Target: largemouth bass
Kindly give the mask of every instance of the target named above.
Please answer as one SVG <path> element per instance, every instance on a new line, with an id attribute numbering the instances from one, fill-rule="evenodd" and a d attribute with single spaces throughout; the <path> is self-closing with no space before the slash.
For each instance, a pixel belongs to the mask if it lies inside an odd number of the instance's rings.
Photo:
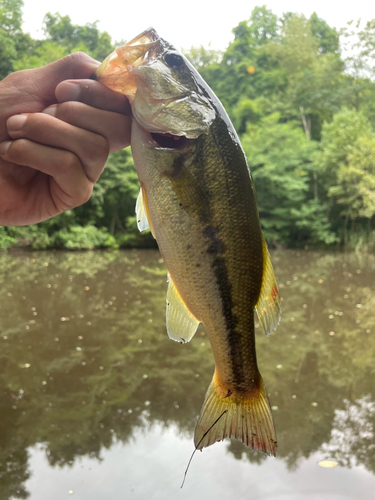
<path id="1" fill-rule="evenodd" d="M 237 135 L 221 103 L 187 59 L 151 28 L 108 56 L 97 71 L 96 78 L 105 85 L 128 96 L 133 115 L 131 138 L 132 152 L 141 187 L 136 209 L 139 229 L 143 230 L 149 227 L 155 237 L 169 273 L 166 313 L 167 330 L 170 338 L 180 342 L 187 342 L 192 338 L 200 321 L 204 324 L 215 357 L 215 372 L 204 401 L 195 433 L 195 448 L 201 449 L 225 438 L 233 438 L 270 455 L 276 455 L 277 445 L 273 420 L 265 387 L 257 365 L 255 342 L 254 308 L 267 335 L 278 326 L 281 311 L 278 289 L 269 253 L 261 229 L 253 180 Z"/>

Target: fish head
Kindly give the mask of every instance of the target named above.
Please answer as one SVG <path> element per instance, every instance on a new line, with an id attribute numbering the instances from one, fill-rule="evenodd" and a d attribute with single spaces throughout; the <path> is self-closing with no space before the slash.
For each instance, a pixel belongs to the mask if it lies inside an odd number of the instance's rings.
<path id="1" fill-rule="evenodd" d="M 170 44 L 158 36 L 155 30 L 151 28 L 142 33 L 122 47 L 115 50 L 101 65 L 96 72 L 96 78 L 105 85 L 128 96 L 132 108 L 133 116 L 140 126 L 150 133 L 169 134 L 176 136 L 184 136 L 189 139 L 193 139 L 208 133 L 209 127 L 215 117 L 215 110 L 206 85 L 196 70 L 185 57 Z"/>

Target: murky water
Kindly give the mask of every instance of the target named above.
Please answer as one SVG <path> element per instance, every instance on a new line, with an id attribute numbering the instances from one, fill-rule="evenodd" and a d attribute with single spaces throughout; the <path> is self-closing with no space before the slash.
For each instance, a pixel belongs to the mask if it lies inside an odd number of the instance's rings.
<path id="1" fill-rule="evenodd" d="M 267 338 L 257 329 L 257 348 L 260 368 L 268 388 L 278 435 L 279 453 L 276 459 L 257 454 L 235 441 L 219 443 L 195 455 L 184 488 L 180 490 L 185 468 L 193 448 L 193 433 L 198 413 L 213 372 L 213 357 L 203 329 L 185 346 L 168 339 L 165 329 L 165 306 L 166 272 L 158 253 L 153 251 L 0 254 L 0 500 L 28 497 L 32 500 L 63 499 L 89 500 L 109 499 L 164 500 L 170 498 L 216 500 L 231 498 L 238 500 L 375 499 L 375 257 L 337 254 L 281 252 L 272 255 L 283 296 L 283 318 L 279 329 Z M 339 464 L 333 468 L 323 468 L 317 464 L 324 459 Z"/>

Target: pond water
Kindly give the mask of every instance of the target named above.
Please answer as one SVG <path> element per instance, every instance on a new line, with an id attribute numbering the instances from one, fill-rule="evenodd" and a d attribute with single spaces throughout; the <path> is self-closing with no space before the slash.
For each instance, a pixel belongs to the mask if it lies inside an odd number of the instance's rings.
<path id="1" fill-rule="evenodd" d="M 202 402 L 213 372 L 213 355 L 202 327 L 188 345 L 181 345 L 168 339 L 165 327 L 166 270 L 157 250 L 72 253 L 62 252 L 19 252 L 0 255 L 0 500 L 28 497 L 32 500 L 62 499 L 89 500 L 107 499 L 164 500 L 170 498 L 216 500 L 234 498 L 240 500 L 375 499 L 375 256 L 282 251 L 272 254 L 283 302 L 283 315 L 280 327 L 268 339 L 257 327 L 257 349 L 260 369 L 268 389 L 278 435 L 279 451 L 276 459 L 255 453 L 238 442 L 227 440 L 195 454 L 184 487 L 180 489 L 187 463 L 193 450 L 193 432 Z M 319 465 L 324 459 L 336 467 L 324 468 Z"/>

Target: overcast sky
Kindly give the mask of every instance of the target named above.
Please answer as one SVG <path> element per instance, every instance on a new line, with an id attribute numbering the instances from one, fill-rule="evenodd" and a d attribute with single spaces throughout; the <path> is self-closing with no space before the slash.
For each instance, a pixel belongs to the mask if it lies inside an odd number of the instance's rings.
<path id="1" fill-rule="evenodd" d="M 24 31 L 28 32 L 35 38 L 42 38 L 42 21 L 45 14 L 49 12 L 70 16 L 74 24 L 84 24 L 98 20 L 98 28 L 109 33 L 114 41 L 130 39 L 150 26 L 154 27 L 161 36 L 179 48 L 188 48 L 192 45 L 201 45 L 208 46 L 209 42 L 212 48 L 225 49 L 231 38 L 231 31 L 240 21 L 248 19 L 255 5 L 263 5 L 263 3 L 246 0 L 231 0 L 221 3 L 217 0 L 160 1 L 140 0 L 135 1 L 117 0 L 92 0 L 88 2 L 80 0 L 24 0 Z M 276 15 L 289 11 L 302 13 L 309 18 L 313 10 L 331 26 L 338 28 L 344 27 L 348 21 L 361 19 L 367 21 L 375 18 L 375 0 L 361 0 L 342 2 L 327 0 L 317 0 L 306 2 L 299 0 L 268 0 L 266 4 Z"/>

